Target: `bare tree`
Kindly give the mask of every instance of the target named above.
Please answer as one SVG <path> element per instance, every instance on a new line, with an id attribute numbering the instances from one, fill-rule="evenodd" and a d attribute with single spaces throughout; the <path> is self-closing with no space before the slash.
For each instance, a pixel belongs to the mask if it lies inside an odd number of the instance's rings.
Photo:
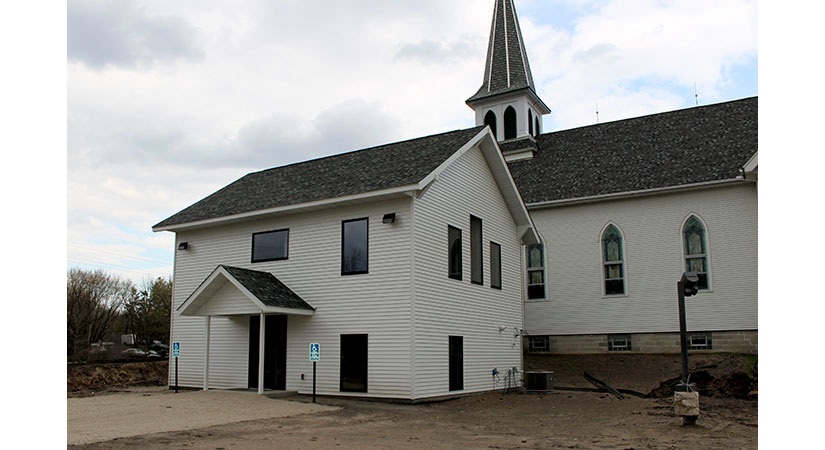
<path id="1" fill-rule="evenodd" d="M 67 282 L 67 354 L 70 359 L 83 359 L 92 343 L 101 340 L 110 333 L 118 318 L 122 305 L 134 293 L 134 288 L 131 282 L 109 274 L 102 270 L 87 271 L 79 268 L 73 268 L 68 271 Z"/>

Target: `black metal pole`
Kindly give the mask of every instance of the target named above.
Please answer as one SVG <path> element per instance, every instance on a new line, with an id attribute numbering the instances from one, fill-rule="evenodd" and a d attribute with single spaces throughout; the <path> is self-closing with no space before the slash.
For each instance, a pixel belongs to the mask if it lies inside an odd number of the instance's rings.
<path id="1" fill-rule="evenodd" d="M 175 393 L 178 393 L 178 357 L 175 357 Z"/>
<path id="2" fill-rule="evenodd" d="M 312 402 L 316 404 L 316 366 L 317 362 L 313 360 L 313 391 Z"/>
<path id="3" fill-rule="evenodd" d="M 686 328 L 685 299 L 683 282 L 680 280 L 677 284 L 679 314 L 680 336 L 682 367 L 682 383 L 687 386 L 688 378 L 688 358 L 687 347 Z"/>

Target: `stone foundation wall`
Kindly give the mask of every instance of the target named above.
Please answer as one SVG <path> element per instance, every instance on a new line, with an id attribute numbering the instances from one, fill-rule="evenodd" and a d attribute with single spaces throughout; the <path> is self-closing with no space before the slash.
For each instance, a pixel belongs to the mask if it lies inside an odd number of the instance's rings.
<path id="1" fill-rule="evenodd" d="M 680 353 L 680 338 L 679 333 L 631 333 L 630 338 L 630 351 L 608 351 L 608 334 L 553 336 L 547 336 L 547 348 L 546 353 L 567 354 L 618 353 Z M 691 350 L 689 352 L 720 352 L 758 354 L 758 330 L 747 330 L 745 331 L 719 331 L 709 332 L 711 339 L 711 349 Z M 544 353 L 542 352 L 530 352 L 530 337 L 526 336 L 524 344 L 525 350 L 529 353 Z"/>

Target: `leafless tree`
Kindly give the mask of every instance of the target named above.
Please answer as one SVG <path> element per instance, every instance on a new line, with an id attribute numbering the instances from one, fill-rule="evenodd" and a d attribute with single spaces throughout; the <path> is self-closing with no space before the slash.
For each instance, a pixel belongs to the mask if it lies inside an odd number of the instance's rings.
<path id="1" fill-rule="evenodd" d="M 67 356 L 71 359 L 75 360 L 84 358 L 91 344 L 101 340 L 110 333 L 118 318 L 122 305 L 134 293 L 134 288 L 131 282 L 109 274 L 102 270 L 89 271 L 77 268 L 73 268 L 68 271 L 67 282 Z"/>

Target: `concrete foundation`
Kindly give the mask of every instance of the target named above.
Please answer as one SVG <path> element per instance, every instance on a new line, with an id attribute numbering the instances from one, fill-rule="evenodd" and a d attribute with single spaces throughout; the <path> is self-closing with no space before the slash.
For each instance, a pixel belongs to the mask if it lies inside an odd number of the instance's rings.
<path id="1" fill-rule="evenodd" d="M 680 339 L 679 332 L 673 333 L 635 333 L 627 334 L 630 338 L 630 350 L 612 351 L 608 349 L 608 340 L 610 335 L 604 334 L 578 335 L 554 335 L 546 336 L 547 340 L 546 348 L 538 351 L 531 351 L 530 336 L 526 336 L 524 346 L 528 353 L 584 354 L 601 353 L 680 353 Z M 744 331 L 720 331 L 704 332 L 710 339 L 710 348 L 694 349 L 688 350 L 692 353 L 707 352 L 735 353 L 758 354 L 758 330 L 746 330 Z"/>

